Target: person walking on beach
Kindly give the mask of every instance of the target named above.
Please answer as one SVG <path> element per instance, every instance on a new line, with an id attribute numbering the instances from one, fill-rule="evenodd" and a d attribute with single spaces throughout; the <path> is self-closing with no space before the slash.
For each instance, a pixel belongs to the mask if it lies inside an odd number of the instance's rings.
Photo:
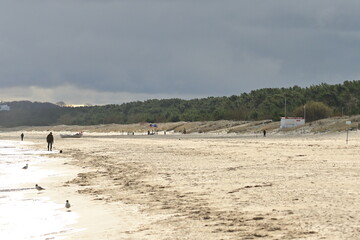
<path id="1" fill-rule="evenodd" d="M 21 136 L 21 140 L 22 142 L 24 138 L 24 134 L 22 132 L 20 136 Z"/>
<path id="2" fill-rule="evenodd" d="M 47 139 L 48 147 L 48 151 L 52 151 L 52 147 L 54 140 L 54 138 L 51 131 L 47 136 L 46 141 Z"/>

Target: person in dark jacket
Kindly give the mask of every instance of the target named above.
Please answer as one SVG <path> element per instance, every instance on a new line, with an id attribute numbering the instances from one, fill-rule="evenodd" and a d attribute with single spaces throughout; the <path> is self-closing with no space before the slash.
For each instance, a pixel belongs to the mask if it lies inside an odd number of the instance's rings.
<path id="1" fill-rule="evenodd" d="M 51 131 L 47 136 L 46 141 L 47 139 L 48 147 L 48 151 L 52 151 L 52 147 L 54 140 L 54 138 Z"/>
<path id="2" fill-rule="evenodd" d="M 23 141 L 24 137 L 24 133 L 21 133 L 20 137 L 21 135 L 21 141 Z"/>

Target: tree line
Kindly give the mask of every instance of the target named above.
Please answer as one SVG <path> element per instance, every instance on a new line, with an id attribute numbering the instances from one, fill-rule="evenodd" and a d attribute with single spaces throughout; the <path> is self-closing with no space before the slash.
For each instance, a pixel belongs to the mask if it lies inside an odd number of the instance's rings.
<path id="1" fill-rule="evenodd" d="M 0 125 L 4 127 L 27 126 L 40 126 L 64 124 L 69 125 L 90 125 L 115 123 L 122 124 L 145 122 L 153 123 L 158 122 L 201 121 L 230 120 L 262 120 L 269 119 L 277 121 L 284 116 L 301 117 L 306 116 L 306 122 L 332 116 L 351 115 L 360 114 L 360 80 L 353 81 L 346 81 L 341 84 L 331 85 L 324 83 L 303 88 L 295 86 L 288 88 L 266 88 L 227 97 L 209 97 L 200 99 L 184 100 L 176 98 L 170 99 L 155 99 L 118 104 L 112 104 L 101 106 L 71 107 L 65 107 L 50 103 L 43 103 L 26 101 L 10 102 L 2 103 L 10 106 L 11 111 L 0 111 Z"/>

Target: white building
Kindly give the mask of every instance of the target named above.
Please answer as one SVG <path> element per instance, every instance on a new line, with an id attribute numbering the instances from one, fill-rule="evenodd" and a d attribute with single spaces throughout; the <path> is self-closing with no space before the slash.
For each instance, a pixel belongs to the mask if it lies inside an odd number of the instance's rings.
<path id="1" fill-rule="evenodd" d="M 10 111 L 10 107 L 7 105 L 0 105 L 0 111 Z"/>
<path id="2" fill-rule="evenodd" d="M 282 117 L 281 120 L 280 124 L 280 128 L 290 128 L 298 126 L 306 124 L 305 123 L 305 119 L 301 117 Z"/>

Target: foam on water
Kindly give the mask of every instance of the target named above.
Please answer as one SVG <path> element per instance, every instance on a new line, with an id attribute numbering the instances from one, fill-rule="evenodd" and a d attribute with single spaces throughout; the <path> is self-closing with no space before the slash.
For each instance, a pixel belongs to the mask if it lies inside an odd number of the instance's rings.
<path id="1" fill-rule="evenodd" d="M 0 220 L 0 239 L 13 240 L 24 239 L 22 240 L 33 239 L 39 240 L 46 239 L 66 239 L 66 233 L 77 231 L 69 226 L 77 221 L 77 214 L 64 211 L 64 205 L 52 202 L 43 194 L 30 194 L 35 192 L 34 184 L 40 180 L 57 173 L 53 171 L 43 169 L 35 165 L 49 159 L 38 154 L 50 154 L 46 151 L 38 151 L 22 149 L 15 147 L 20 142 L 4 141 L 0 141 L 0 211 L 1 215 Z M 31 164 L 31 168 L 25 170 L 21 168 L 27 163 L 37 163 Z"/>

